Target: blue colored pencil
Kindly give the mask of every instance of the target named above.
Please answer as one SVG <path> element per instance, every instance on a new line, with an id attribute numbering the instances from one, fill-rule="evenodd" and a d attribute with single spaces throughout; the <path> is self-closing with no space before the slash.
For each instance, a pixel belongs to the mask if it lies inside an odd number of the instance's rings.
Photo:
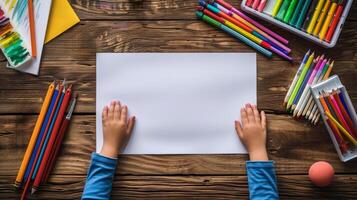
<path id="1" fill-rule="evenodd" d="M 42 160 L 43 155 L 47 146 L 48 141 L 51 135 L 52 130 L 58 114 L 60 108 L 62 103 L 62 101 L 64 97 L 64 91 L 62 91 L 61 96 L 56 108 L 55 113 L 53 117 L 51 122 L 50 127 L 47 134 L 43 145 L 40 152 L 39 157 L 36 164 L 35 163 L 35 168 L 31 179 L 33 179 L 35 178 L 40 164 Z"/>
<path id="2" fill-rule="evenodd" d="M 57 96 L 59 92 L 58 90 L 55 90 L 53 94 L 49 108 L 45 116 L 45 119 L 41 127 L 40 133 L 38 138 L 37 138 L 34 150 L 31 155 L 29 163 L 27 166 L 24 178 L 24 182 L 26 182 L 33 164 L 36 154 L 40 145 L 40 143 L 45 132 L 47 124 L 50 122 L 50 119 L 49 119 L 53 109 Z"/>

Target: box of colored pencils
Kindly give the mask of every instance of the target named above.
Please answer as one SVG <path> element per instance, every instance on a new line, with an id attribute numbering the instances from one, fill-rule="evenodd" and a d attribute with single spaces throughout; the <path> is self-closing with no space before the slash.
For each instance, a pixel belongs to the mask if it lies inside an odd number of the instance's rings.
<path id="1" fill-rule="evenodd" d="M 15 29 L 10 20 L 8 16 L 7 17 L 1 8 L 0 9 L 0 47 L 3 53 L 10 65 L 10 66 L 15 68 L 20 66 L 25 63 L 31 60 L 31 56 L 28 49 L 25 44 L 22 37 Z"/>
<path id="2" fill-rule="evenodd" d="M 15 186 L 18 188 L 23 187 L 22 199 L 26 198 L 31 188 L 31 193 L 36 192 L 40 185 L 47 182 L 50 173 L 56 161 L 56 159 L 66 131 L 68 127 L 76 102 L 77 96 L 72 94 L 72 85 L 65 84 L 65 81 L 61 82 L 55 82 L 49 84 L 43 104 L 35 125 L 28 145 L 15 182 Z"/>
<path id="3" fill-rule="evenodd" d="M 330 78 L 322 82 L 311 87 L 311 91 L 321 116 L 329 133 L 341 161 L 345 162 L 357 157 L 357 117 L 356 112 L 349 96 L 346 89 L 342 84 L 338 76 L 335 75 Z"/>
<path id="4" fill-rule="evenodd" d="M 223 0 L 198 0 L 199 6 L 196 7 L 196 16 L 203 21 L 223 31 L 241 41 L 269 58 L 272 57 L 273 53 L 289 61 L 293 59 L 289 56 L 291 49 L 287 47 L 288 41 L 284 38 L 280 36 L 264 26 L 250 18 L 246 15 Z"/>
<path id="5" fill-rule="evenodd" d="M 331 48 L 335 46 L 352 4 L 353 0 L 304 0 L 306 1 L 298 0 L 243 0 L 241 6 L 243 10 L 265 20 L 316 43 L 324 47 Z"/>
<path id="6" fill-rule="evenodd" d="M 312 123 L 310 124 L 316 125 L 320 118 L 320 114 L 314 101 L 310 91 L 310 87 L 324 80 L 328 79 L 332 70 L 334 63 L 331 59 L 326 58 L 325 55 L 316 56 L 314 52 L 310 52 L 310 49 L 305 55 L 300 65 L 288 90 L 284 100 L 284 105 L 288 112 L 292 113 L 293 117 L 298 119 L 301 118 L 305 118 Z"/>

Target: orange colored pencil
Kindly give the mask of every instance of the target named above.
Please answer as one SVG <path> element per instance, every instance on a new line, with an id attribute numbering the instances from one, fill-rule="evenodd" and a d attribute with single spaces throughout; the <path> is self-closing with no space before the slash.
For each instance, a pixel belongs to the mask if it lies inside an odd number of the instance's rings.
<path id="1" fill-rule="evenodd" d="M 46 94 L 41 110 L 31 137 L 22 162 L 16 179 L 15 184 L 16 187 L 20 186 L 22 182 L 27 166 L 33 150 L 42 124 L 46 113 L 48 108 L 51 101 L 52 96 L 54 92 L 55 86 L 55 82 L 54 82 L 52 83 L 51 83 Z"/>
<path id="2" fill-rule="evenodd" d="M 28 0 L 28 7 L 29 23 L 31 39 L 31 47 L 32 57 L 36 57 L 37 55 L 36 35 L 35 28 L 34 8 L 33 7 L 33 0 Z"/>

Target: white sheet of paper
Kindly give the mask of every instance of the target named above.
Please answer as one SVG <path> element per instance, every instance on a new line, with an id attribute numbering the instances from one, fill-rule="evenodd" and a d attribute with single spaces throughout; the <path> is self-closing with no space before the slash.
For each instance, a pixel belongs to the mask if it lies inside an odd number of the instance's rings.
<path id="1" fill-rule="evenodd" d="M 34 0 L 33 3 L 34 7 L 35 21 L 35 28 L 37 51 L 37 57 L 32 59 L 26 63 L 16 68 L 12 68 L 9 64 L 8 67 L 23 72 L 35 75 L 38 75 L 41 61 L 47 27 L 48 20 L 51 8 L 52 0 Z M 12 23 L 17 26 L 20 34 L 24 37 L 24 41 L 31 52 L 31 36 L 29 28 L 27 1 L 21 0 L 17 1 L 17 2 L 15 7 L 11 11 L 11 17 Z M 24 11 L 21 9 L 15 9 L 19 7 L 24 9 Z M 18 4 L 23 4 L 22 6 L 16 5 Z"/>
<path id="2" fill-rule="evenodd" d="M 246 103 L 256 103 L 256 55 L 252 53 L 97 53 L 96 102 L 96 151 L 100 151 L 103 142 L 101 112 L 104 106 L 109 104 L 112 100 L 119 100 L 128 106 L 130 114 L 136 116 L 136 124 L 129 143 L 123 154 L 222 154 L 247 153 L 235 132 L 234 120 L 240 119 L 240 108 Z"/>

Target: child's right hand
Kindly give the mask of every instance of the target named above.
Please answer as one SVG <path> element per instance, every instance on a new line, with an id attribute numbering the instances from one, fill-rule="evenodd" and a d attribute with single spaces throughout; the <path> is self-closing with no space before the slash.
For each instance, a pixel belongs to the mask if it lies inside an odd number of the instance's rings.
<path id="1" fill-rule="evenodd" d="M 241 122 L 235 120 L 235 125 L 236 131 L 239 137 L 244 144 L 249 154 L 251 161 L 267 161 L 268 157 L 266 147 L 266 116 L 263 110 L 259 115 L 256 105 L 247 104 L 244 108 L 241 108 Z"/>

